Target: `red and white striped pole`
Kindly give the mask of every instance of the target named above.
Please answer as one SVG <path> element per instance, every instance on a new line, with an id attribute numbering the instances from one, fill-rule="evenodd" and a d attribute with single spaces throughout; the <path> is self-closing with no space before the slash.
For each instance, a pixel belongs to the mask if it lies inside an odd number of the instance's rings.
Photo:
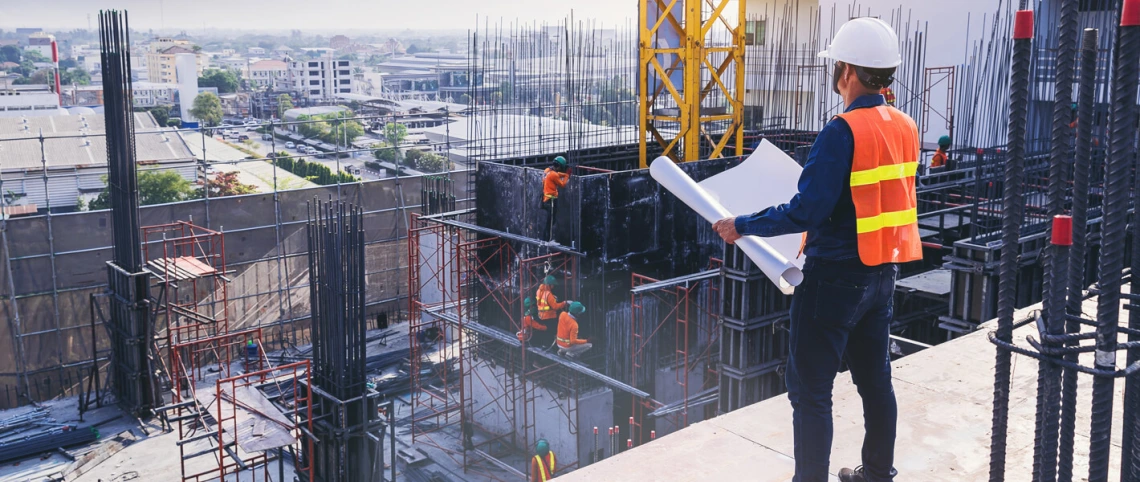
<path id="1" fill-rule="evenodd" d="M 59 106 L 62 106 L 61 85 L 60 79 L 58 46 L 56 41 L 52 39 L 51 44 L 52 60 L 54 67 L 55 90 L 57 94 L 57 99 Z"/>

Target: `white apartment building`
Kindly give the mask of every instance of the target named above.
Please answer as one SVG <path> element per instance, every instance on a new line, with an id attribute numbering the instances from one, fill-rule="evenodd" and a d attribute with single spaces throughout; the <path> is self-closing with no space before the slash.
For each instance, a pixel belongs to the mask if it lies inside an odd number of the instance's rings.
<path id="1" fill-rule="evenodd" d="M 249 65 L 249 78 L 253 84 L 260 88 L 267 88 L 274 91 L 290 89 L 289 74 L 289 70 L 288 66 L 284 61 L 274 60 L 260 60 Z"/>
<path id="2" fill-rule="evenodd" d="M 50 61 L 52 58 L 52 43 L 56 40 L 53 35 L 41 32 L 39 32 L 28 36 L 27 45 L 24 49 L 26 51 L 35 51 Z"/>
<path id="3" fill-rule="evenodd" d="M 324 58 L 308 58 L 289 61 L 289 72 L 293 82 L 292 89 L 300 93 L 301 97 L 312 101 L 331 100 L 338 94 L 345 93 L 352 93 L 352 66 L 349 60 L 335 60 L 330 57 Z"/>

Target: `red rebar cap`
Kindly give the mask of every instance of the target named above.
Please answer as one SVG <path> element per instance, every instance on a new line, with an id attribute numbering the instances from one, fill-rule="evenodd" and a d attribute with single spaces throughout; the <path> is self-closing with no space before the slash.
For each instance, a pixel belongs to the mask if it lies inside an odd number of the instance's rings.
<path id="1" fill-rule="evenodd" d="M 1068 246 L 1072 246 L 1073 233 L 1072 220 L 1071 216 L 1065 215 L 1056 215 L 1053 219 L 1051 243 L 1055 245 Z"/>
<path id="2" fill-rule="evenodd" d="M 1033 11 L 1029 10 L 1020 10 L 1016 12 L 1013 35 L 1013 39 L 1017 40 L 1030 39 L 1033 37 L 1034 21 Z"/>
<path id="3" fill-rule="evenodd" d="M 627 439 L 627 446 L 628 448 L 632 448 L 632 439 Z"/>
<path id="4" fill-rule="evenodd" d="M 1140 0 L 1124 0 L 1122 8 L 1120 26 L 1124 26 L 1128 27 L 1135 26 L 1140 26 Z"/>
<path id="5" fill-rule="evenodd" d="M 593 432 L 596 436 L 598 433 L 598 427 L 594 427 L 593 430 Z"/>

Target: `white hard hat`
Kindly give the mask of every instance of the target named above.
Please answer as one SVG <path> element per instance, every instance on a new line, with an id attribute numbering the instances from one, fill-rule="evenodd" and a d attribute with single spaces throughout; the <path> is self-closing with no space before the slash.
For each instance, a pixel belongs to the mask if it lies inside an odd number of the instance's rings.
<path id="1" fill-rule="evenodd" d="M 885 22 L 877 18 L 863 17 L 853 19 L 844 24 L 835 35 L 828 49 L 819 53 L 818 57 L 831 59 L 857 66 L 869 68 L 892 68 L 902 64 L 896 32 Z"/>

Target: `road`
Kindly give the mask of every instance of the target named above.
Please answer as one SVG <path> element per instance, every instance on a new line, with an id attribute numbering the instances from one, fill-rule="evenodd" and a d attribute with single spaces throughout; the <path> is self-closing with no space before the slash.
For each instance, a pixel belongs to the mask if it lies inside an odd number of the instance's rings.
<path id="1" fill-rule="evenodd" d="M 381 174 L 368 170 L 364 163 L 372 159 L 370 152 L 355 152 L 352 157 L 344 157 L 337 160 L 330 154 L 323 158 L 319 158 L 315 155 L 303 154 L 295 148 L 291 149 L 285 147 L 286 140 L 280 138 L 276 139 L 274 144 L 267 140 L 261 140 L 261 134 L 252 131 L 248 133 L 252 141 L 250 145 L 231 139 L 226 139 L 226 142 L 251 150 L 265 156 L 271 154 L 271 148 L 279 152 L 284 152 L 296 159 L 303 159 L 307 162 L 318 162 L 325 165 L 335 172 L 339 170 L 360 169 L 360 176 L 365 180 L 374 180 L 384 178 Z"/>

